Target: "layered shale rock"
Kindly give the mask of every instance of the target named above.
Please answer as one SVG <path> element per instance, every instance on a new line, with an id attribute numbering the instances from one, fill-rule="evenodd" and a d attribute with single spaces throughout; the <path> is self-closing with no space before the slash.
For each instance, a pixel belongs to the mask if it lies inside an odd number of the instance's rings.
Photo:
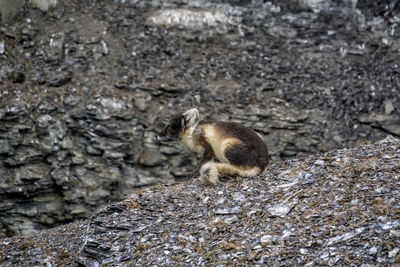
<path id="1" fill-rule="evenodd" d="M 196 106 L 205 118 L 237 121 L 253 128 L 263 135 L 268 145 L 273 162 L 381 139 L 389 134 L 399 135 L 399 95 L 400 29 L 396 1 L 388 1 L 387 5 L 371 5 L 362 1 L 327 1 L 319 5 L 314 1 L 271 1 L 132 1 L 107 2 L 91 1 L 29 1 L 11 23 L 0 25 L 0 222 L 2 235 L 26 233 L 88 216 L 96 209 L 130 194 L 139 188 L 160 183 L 170 183 L 186 177 L 198 160 L 179 144 L 157 144 L 154 137 L 172 113 Z"/>

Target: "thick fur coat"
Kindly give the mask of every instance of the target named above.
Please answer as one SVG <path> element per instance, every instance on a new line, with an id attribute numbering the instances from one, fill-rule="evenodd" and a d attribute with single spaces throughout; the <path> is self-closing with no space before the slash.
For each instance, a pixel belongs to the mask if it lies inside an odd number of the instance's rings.
<path id="1" fill-rule="evenodd" d="M 164 141 L 170 141 L 179 140 L 186 144 L 190 150 L 203 155 L 198 168 L 194 173 L 194 176 L 199 176 L 204 181 L 212 184 L 216 184 L 220 176 L 225 176 L 238 175 L 244 177 L 253 177 L 267 170 L 269 165 L 269 159 L 267 147 L 265 143 L 259 135 L 251 129 L 240 124 L 232 122 L 228 122 L 207 120 L 200 120 L 198 109 L 192 109 L 185 112 L 174 115 L 165 128 L 158 136 L 159 140 Z"/>

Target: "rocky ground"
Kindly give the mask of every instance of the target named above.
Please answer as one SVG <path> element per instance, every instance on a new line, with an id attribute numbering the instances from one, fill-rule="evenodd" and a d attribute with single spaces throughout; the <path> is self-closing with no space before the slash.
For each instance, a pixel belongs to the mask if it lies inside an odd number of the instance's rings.
<path id="1" fill-rule="evenodd" d="M 265 137 L 273 162 L 383 139 L 387 134 L 400 135 L 399 108 L 400 17 L 398 1 L 379 2 L 359 1 L 139 1 L 78 1 L 58 1 L 57 6 L 45 12 L 27 5 L 13 23 L 2 24 L 0 28 L 0 196 L 0 231 L 3 236 L 29 232 L 50 227 L 79 218 L 88 217 L 95 210 L 111 201 L 119 200 L 142 187 L 158 183 L 170 183 L 185 177 L 197 162 L 181 145 L 161 145 L 155 143 L 154 136 L 171 113 L 196 106 L 205 118 L 226 119 L 240 122 L 255 129 Z"/>
<path id="2" fill-rule="evenodd" d="M 8 238 L 0 241 L 0 266 L 98 266 L 102 265 L 119 266 L 291 266 L 384 266 L 400 264 L 400 140 L 390 137 L 375 144 L 368 144 L 352 149 L 334 150 L 328 153 L 273 164 L 270 172 L 263 176 L 255 178 L 227 179 L 215 186 L 204 185 L 198 180 L 191 180 L 171 185 L 161 185 L 142 190 L 118 203 L 112 204 L 94 213 L 89 220 L 80 221 L 31 235 Z"/>

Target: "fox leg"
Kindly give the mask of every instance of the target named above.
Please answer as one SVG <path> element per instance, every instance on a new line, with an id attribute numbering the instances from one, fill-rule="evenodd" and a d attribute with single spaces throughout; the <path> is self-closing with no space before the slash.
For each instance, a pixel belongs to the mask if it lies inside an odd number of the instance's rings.
<path id="1" fill-rule="evenodd" d="M 243 167 L 237 166 L 227 163 L 218 163 L 210 161 L 206 163 L 201 167 L 200 172 L 200 177 L 204 182 L 212 184 L 216 184 L 218 181 L 220 176 L 229 175 L 238 175 L 242 177 L 254 177 L 261 173 L 259 167 Z"/>
<path id="2" fill-rule="evenodd" d="M 201 159 L 198 165 L 198 166 L 195 171 L 191 174 L 190 174 L 189 178 L 192 178 L 197 177 L 200 175 L 200 171 L 203 165 L 207 162 L 208 162 L 214 158 L 214 153 L 211 147 L 212 146 L 208 146 L 210 145 L 206 146 Z"/>

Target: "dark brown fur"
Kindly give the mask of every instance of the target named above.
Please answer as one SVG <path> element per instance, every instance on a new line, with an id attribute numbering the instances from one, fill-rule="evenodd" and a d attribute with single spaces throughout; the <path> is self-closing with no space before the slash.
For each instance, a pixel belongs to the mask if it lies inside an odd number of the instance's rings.
<path id="1" fill-rule="evenodd" d="M 204 178 L 212 183 L 216 183 L 218 180 L 218 173 L 227 174 L 235 174 L 251 177 L 265 171 L 269 164 L 269 159 L 267 146 L 259 135 L 249 128 L 237 123 L 207 120 L 199 120 L 198 112 L 195 108 L 184 113 L 174 115 L 164 130 L 160 133 L 159 138 L 162 141 L 182 140 L 191 150 L 202 154 L 202 158 L 198 167 L 194 174 L 198 176 L 201 172 L 203 176 L 208 176 L 210 173 L 216 177 Z M 222 163 L 217 163 L 210 165 L 213 159 L 217 160 Z M 205 169 L 201 167 L 207 165 Z"/>
<path id="2" fill-rule="evenodd" d="M 200 127 L 205 124 L 210 124 L 214 125 L 217 130 L 228 137 L 232 137 L 238 139 L 243 143 L 231 146 L 225 153 L 225 157 L 229 160 L 230 163 L 237 166 L 246 167 L 259 167 L 262 171 L 268 166 L 269 162 L 269 158 L 267 146 L 260 136 L 251 129 L 238 123 L 233 122 L 213 121 L 207 121 L 201 120 L 198 125 Z"/>

